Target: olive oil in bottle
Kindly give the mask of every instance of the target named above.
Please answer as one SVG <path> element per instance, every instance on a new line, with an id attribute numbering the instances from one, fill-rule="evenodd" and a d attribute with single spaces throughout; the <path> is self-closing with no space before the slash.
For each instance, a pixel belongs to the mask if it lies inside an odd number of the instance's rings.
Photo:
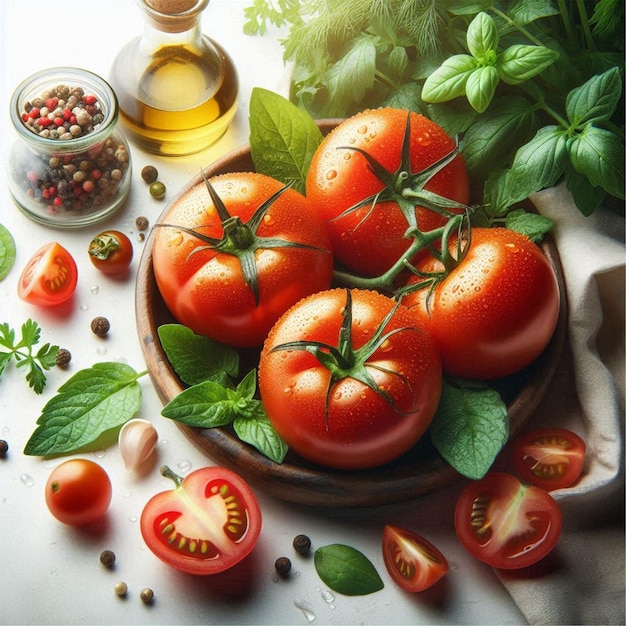
<path id="1" fill-rule="evenodd" d="M 236 69 L 226 51 L 216 42 L 200 33 L 200 15 L 209 0 L 137 0 L 146 17 L 144 35 L 126 45 L 115 59 L 111 74 L 111 84 L 118 97 L 122 124 L 129 139 L 145 150 L 166 156 L 185 155 L 199 152 L 216 142 L 227 130 L 237 110 L 238 82 Z"/>

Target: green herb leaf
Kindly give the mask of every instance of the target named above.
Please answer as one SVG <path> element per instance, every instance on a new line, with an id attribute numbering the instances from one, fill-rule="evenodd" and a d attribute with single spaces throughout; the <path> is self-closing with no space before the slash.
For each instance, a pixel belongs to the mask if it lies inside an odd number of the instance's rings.
<path id="1" fill-rule="evenodd" d="M 456 471 L 470 479 L 481 479 L 487 472 L 508 438 L 508 419 L 506 406 L 496 391 L 478 383 L 444 381 L 440 403 L 430 428 L 430 432 L 433 444 L 442 456 Z"/>
<path id="2" fill-rule="evenodd" d="M 614 67 L 599 75 L 594 76 L 582 85 L 569 93 L 566 100 L 566 110 L 568 118 L 573 127 L 580 128 L 589 123 L 599 124 L 608 120 L 615 111 L 622 95 L 622 84 L 619 69 Z"/>
<path id="3" fill-rule="evenodd" d="M 508 212 L 505 221 L 505 226 L 510 229 L 524 234 L 536 243 L 540 242 L 553 226 L 553 221 L 545 216 L 535 213 L 530 213 L 521 208 Z"/>
<path id="4" fill-rule="evenodd" d="M 587 177 L 573 169 L 573 167 L 567 167 L 565 174 L 565 179 L 568 190 L 570 191 L 577 207 L 583 215 L 588 216 L 601 206 L 602 202 L 606 196 L 606 192 L 600 187 L 596 187 L 592 185 Z"/>
<path id="5" fill-rule="evenodd" d="M 239 368 L 239 357 L 236 350 L 195 333 L 190 329 L 180 324 L 167 324 L 158 327 L 158 335 L 169 362 L 182 381 L 188 385 L 193 385 L 208 380 L 212 380 L 221 384 L 227 384 L 229 376 L 233 377 L 237 376 Z"/>
<path id="6" fill-rule="evenodd" d="M 491 102 L 495 93 L 499 80 L 498 70 L 493 66 L 485 66 L 476 69 L 468 76 L 466 84 L 466 95 L 469 102 L 473 109 L 480 113 L 484 112 Z"/>
<path id="7" fill-rule="evenodd" d="M 467 43 L 470 54 L 482 63 L 488 63 L 495 59 L 495 54 L 498 48 L 499 36 L 494 20 L 485 12 L 480 12 L 472 21 L 469 25 L 467 31 Z"/>
<path id="8" fill-rule="evenodd" d="M 91 368 L 79 371 L 60 387 L 57 394 L 44 407 L 42 413 L 37 422 L 38 426 L 27 443 L 24 451 L 26 455 L 42 456 L 68 454 L 91 446 L 102 445 L 101 438 L 115 433 L 123 424 L 134 416 L 140 408 L 142 393 L 137 379 L 147 372 L 138 373 L 128 365 L 112 362 L 97 363 Z"/>
<path id="9" fill-rule="evenodd" d="M 279 464 L 283 462 L 288 450 L 287 444 L 279 437 L 269 419 L 261 402 L 253 400 L 248 407 L 252 409 L 252 415 L 245 417 L 236 417 L 233 423 L 234 430 L 240 440 L 251 445 L 271 460 Z"/>
<path id="10" fill-rule="evenodd" d="M 332 544 L 315 550 L 314 561 L 316 570 L 320 578 L 330 589 L 347 596 L 366 595 L 380 590 L 385 586 L 374 566 L 366 556 L 356 549 L 346 545 L 338 544 Z"/>
<path id="11" fill-rule="evenodd" d="M 508 84 L 515 85 L 526 81 L 542 72 L 559 58 L 559 53 L 555 50 L 542 46 L 535 46 L 518 44 L 508 48 L 501 53 L 498 58 L 498 71 L 501 79 Z"/>
<path id="12" fill-rule="evenodd" d="M 257 87 L 253 89 L 250 101 L 250 149 L 256 171 L 273 177 L 286 184 L 293 182 L 293 187 L 302 193 L 305 191 L 306 175 L 313 153 L 322 140 L 322 134 L 309 114 L 303 111 L 278 94 Z"/>
<path id="13" fill-rule="evenodd" d="M 425 80 L 422 91 L 422 99 L 427 102 L 435 103 L 448 101 L 461 96 L 465 95 L 466 85 L 468 78 L 479 66 L 477 60 L 470 55 L 460 54 L 462 55 L 455 55 L 445 60 L 441 66 L 437 69 Z"/>
<path id="14" fill-rule="evenodd" d="M 0 224 L 0 281 L 4 278 L 12 268 L 15 262 L 16 252 L 15 242 L 10 232 L 4 225 Z"/>

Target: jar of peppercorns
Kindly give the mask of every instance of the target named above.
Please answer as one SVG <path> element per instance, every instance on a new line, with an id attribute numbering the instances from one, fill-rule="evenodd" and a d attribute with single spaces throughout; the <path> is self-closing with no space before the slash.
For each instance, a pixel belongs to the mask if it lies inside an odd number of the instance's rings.
<path id="1" fill-rule="evenodd" d="M 56 228 L 75 228 L 96 223 L 118 210 L 128 195 L 131 178 L 131 159 L 128 144 L 122 133 L 117 127 L 119 112 L 117 98 L 109 84 L 94 73 L 79 68 L 61 67 L 41 71 L 24 80 L 16 89 L 11 100 L 11 119 L 18 136 L 11 149 L 8 160 L 8 183 L 12 197 L 25 214 L 37 222 Z"/>

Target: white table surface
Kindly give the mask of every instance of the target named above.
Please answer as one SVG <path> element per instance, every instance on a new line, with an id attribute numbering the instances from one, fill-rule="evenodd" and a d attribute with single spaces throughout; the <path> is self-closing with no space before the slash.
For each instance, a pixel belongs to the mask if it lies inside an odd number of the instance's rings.
<path id="1" fill-rule="evenodd" d="M 0 460 L 0 623 L 127 624 L 357 624 L 525 624 L 525 618 L 491 569 L 470 557 L 456 540 L 451 517 L 460 484 L 412 503 L 367 510 L 320 511 L 282 502 L 257 490 L 264 518 L 260 541 L 247 565 L 251 568 L 251 581 L 243 593 L 233 594 L 215 585 L 211 578 L 194 578 L 174 571 L 156 559 L 141 540 L 138 519 L 145 503 L 154 494 L 172 486 L 158 474 L 159 464 L 166 463 L 183 475 L 213 462 L 191 444 L 173 422 L 160 416 L 161 404 L 147 376 L 141 379 L 143 399 L 138 417 L 152 420 L 159 432 L 158 459 L 151 474 L 141 477 L 125 473 L 117 447 L 83 455 L 102 464 L 113 481 L 113 500 L 104 525 L 82 529 L 60 525 L 47 510 L 42 492 L 49 473 L 62 459 L 46 460 L 21 454 L 45 402 L 72 373 L 104 360 L 124 361 L 139 371 L 145 368 L 135 325 L 133 276 L 122 282 L 107 278 L 92 267 L 86 256 L 87 243 L 104 226 L 117 228 L 129 234 L 135 246 L 135 270 L 142 252 L 134 219 L 143 214 L 153 222 L 166 204 L 152 199 L 138 173 L 145 164 L 155 164 L 171 198 L 204 165 L 248 140 L 248 99 L 254 85 L 280 91 L 286 81 L 281 48 L 276 37 L 247 37 L 242 33 L 243 10 L 252 0 L 213 0 L 203 17 L 203 30 L 229 50 L 240 72 L 240 105 L 233 127 L 218 145 L 198 156 L 176 159 L 156 158 L 131 145 L 134 169 L 131 195 L 122 211 L 106 223 L 76 231 L 55 231 L 32 222 L 13 205 L 4 179 L 8 144 L 14 137 L 8 114 L 10 94 L 23 78 L 45 67 L 79 65 L 106 77 L 114 56 L 126 41 L 139 34 L 143 21 L 133 0 L 85 3 L 3 0 L 0 6 L 1 34 L 1 123 L 0 220 L 15 235 L 18 262 L 0 285 L 0 320 L 16 328 L 32 316 L 43 328 L 43 340 L 70 349 L 73 358 L 69 370 L 52 369 L 44 395 L 35 395 L 12 364 L 0 379 L 0 437 L 10 442 L 8 458 Z M 446 554 L 452 568 L 437 592 L 410 596 L 399 589 L 387 575 L 380 550 L 381 531 L 385 522 L 408 527 L 426 536 Z M 385 583 L 384 591 L 354 599 L 329 592 L 316 575 L 312 560 L 298 559 L 290 545 L 297 533 L 308 533 L 315 547 L 337 542 L 357 547 L 373 561 Z M 22 267 L 40 245 L 56 239 L 71 251 L 79 264 L 79 285 L 70 305 L 55 309 L 37 308 L 18 299 L 15 286 Z M 112 329 L 105 342 L 92 334 L 88 325 L 97 314 L 110 318 Z M 276 582 L 272 563 L 282 554 L 293 559 L 291 578 Z M 117 554 L 117 566 L 111 572 L 99 565 L 99 553 L 107 547 Z M 154 589 L 155 604 L 146 607 L 138 597 L 143 587 Z M 113 586 L 122 579 L 130 588 L 125 600 L 115 597 Z"/>

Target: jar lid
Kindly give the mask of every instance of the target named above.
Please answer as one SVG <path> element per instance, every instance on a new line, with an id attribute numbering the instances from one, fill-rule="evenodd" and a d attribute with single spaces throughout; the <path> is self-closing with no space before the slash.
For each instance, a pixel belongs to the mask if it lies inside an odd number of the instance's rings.
<path id="1" fill-rule="evenodd" d="M 163 32 L 175 33 L 179 32 L 183 32 L 193 27 L 197 22 L 201 12 L 205 9 L 208 4 L 209 0 L 138 0 L 138 1 L 155 27 Z"/>

